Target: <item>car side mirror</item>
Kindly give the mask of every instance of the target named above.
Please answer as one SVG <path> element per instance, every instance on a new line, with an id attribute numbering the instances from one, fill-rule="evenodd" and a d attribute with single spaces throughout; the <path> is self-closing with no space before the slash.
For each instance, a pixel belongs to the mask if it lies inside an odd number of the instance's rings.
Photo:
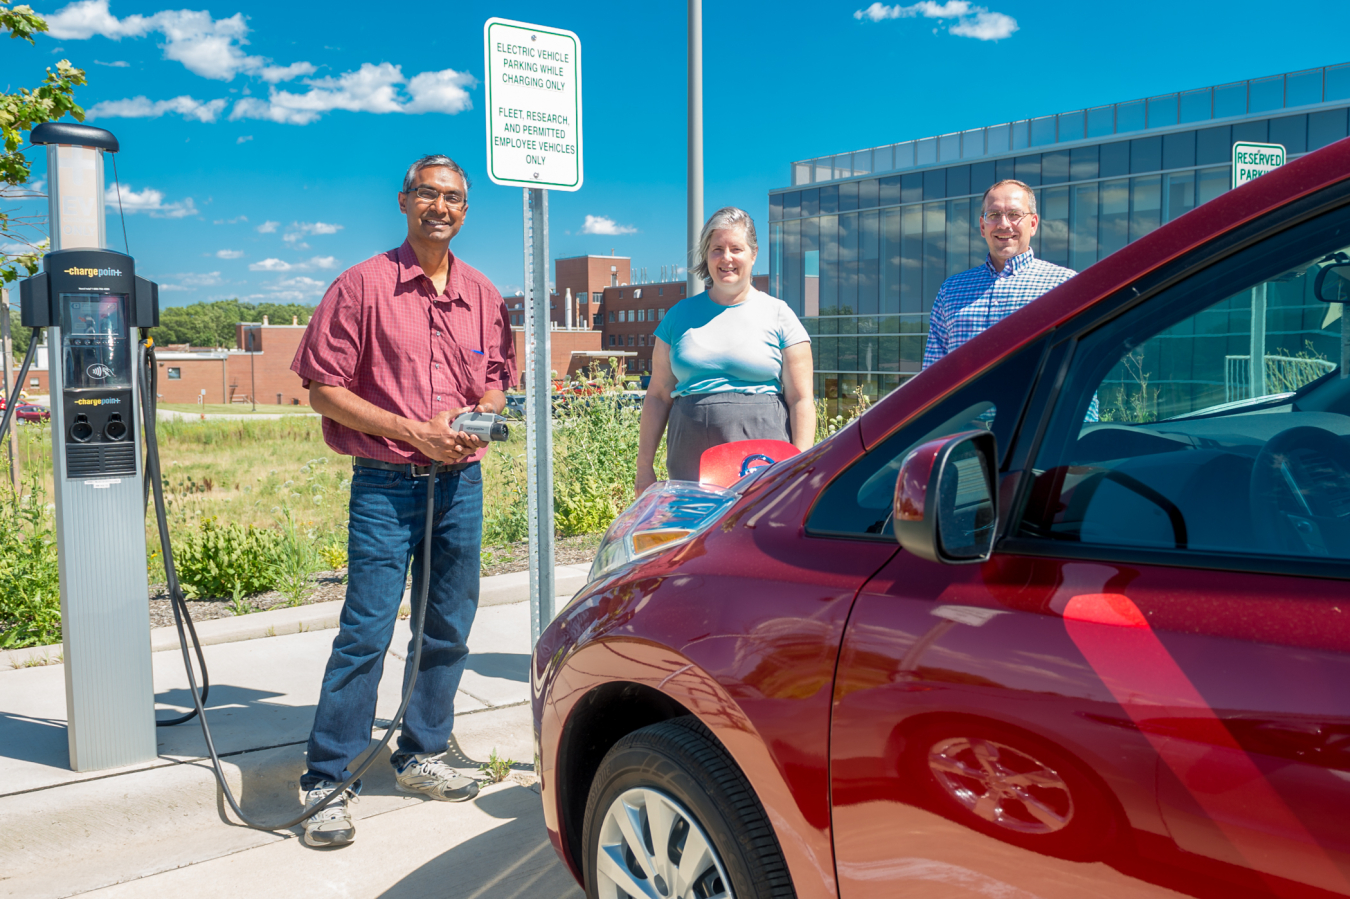
<path id="1" fill-rule="evenodd" d="M 1339 263 L 1324 266 L 1319 270 L 1314 283 L 1314 294 L 1318 300 L 1328 303 L 1343 303 L 1350 302 L 1350 263 Z"/>
<path id="2" fill-rule="evenodd" d="M 893 526 L 898 542 L 907 551 L 927 560 L 947 564 L 969 564 L 987 561 L 992 552 L 996 529 L 998 504 L 996 438 L 989 431 L 969 431 L 923 443 L 909 453 L 901 465 L 897 479 L 893 510 Z"/>

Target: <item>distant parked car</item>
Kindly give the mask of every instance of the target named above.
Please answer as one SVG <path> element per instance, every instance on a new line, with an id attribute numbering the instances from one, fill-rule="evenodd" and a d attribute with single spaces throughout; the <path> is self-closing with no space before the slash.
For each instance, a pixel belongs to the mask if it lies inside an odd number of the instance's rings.
<path id="1" fill-rule="evenodd" d="M 503 410 L 502 414 L 510 417 L 524 419 L 526 404 L 526 397 L 522 394 L 513 394 L 506 397 L 506 405 Z"/>
<path id="2" fill-rule="evenodd" d="M 49 420 L 51 416 L 48 408 L 42 406 L 31 404 L 22 404 L 17 407 L 15 414 L 18 420 L 39 422 Z"/>

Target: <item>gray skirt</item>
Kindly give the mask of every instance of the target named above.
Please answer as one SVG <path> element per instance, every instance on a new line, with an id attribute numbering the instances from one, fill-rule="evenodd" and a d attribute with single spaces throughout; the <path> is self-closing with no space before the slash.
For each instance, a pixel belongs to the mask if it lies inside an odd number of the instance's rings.
<path id="1" fill-rule="evenodd" d="M 669 416 L 667 434 L 667 468 L 671 479 L 698 481 L 700 459 L 703 452 L 711 447 L 731 442 L 754 439 L 791 440 L 789 416 L 786 398 L 781 394 L 749 394 L 725 392 L 675 397 Z"/>

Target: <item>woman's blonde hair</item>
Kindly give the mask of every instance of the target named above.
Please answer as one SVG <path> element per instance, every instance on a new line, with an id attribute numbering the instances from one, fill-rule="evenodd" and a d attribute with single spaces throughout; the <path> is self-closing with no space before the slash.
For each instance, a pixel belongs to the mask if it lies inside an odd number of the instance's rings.
<path id="1" fill-rule="evenodd" d="M 724 207 L 713 214 L 704 225 L 699 237 L 694 264 L 691 268 L 692 273 L 706 282 L 710 276 L 707 263 L 707 258 L 714 231 L 736 227 L 741 228 L 749 245 L 757 254 L 758 248 L 756 230 L 751 216 L 742 209 L 735 207 Z"/>

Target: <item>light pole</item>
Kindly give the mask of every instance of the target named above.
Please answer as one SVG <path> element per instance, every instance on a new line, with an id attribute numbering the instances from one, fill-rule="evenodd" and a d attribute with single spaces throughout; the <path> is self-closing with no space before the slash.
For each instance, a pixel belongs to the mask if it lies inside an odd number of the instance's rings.
<path id="1" fill-rule="evenodd" d="M 256 413 L 256 390 L 255 357 L 257 349 L 259 325 L 249 325 L 246 335 L 246 346 L 250 354 L 250 363 L 251 385 L 250 396 L 252 404 L 252 411 Z"/>
<path id="2" fill-rule="evenodd" d="M 703 198 L 703 136 L 702 89 L 701 0 L 688 0 L 688 187 L 688 248 L 687 263 L 688 297 L 704 292 L 704 284 L 691 271 L 700 231 L 704 221 Z"/>

